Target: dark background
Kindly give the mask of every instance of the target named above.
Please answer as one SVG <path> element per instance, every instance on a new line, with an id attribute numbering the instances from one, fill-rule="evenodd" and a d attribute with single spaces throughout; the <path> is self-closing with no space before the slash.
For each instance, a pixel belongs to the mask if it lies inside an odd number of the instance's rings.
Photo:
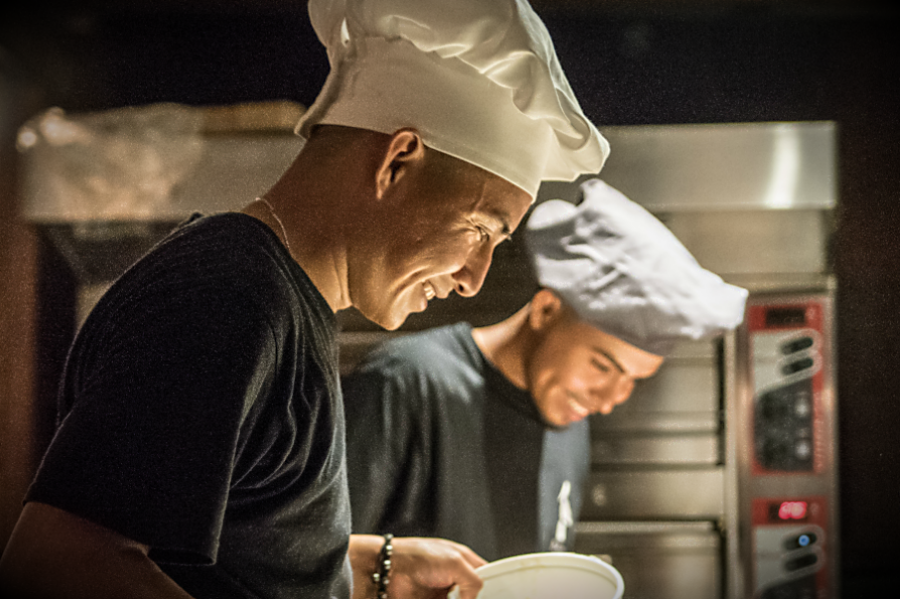
<path id="1" fill-rule="evenodd" d="M 774 121 L 834 120 L 839 126 L 839 199 L 833 263 L 838 282 L 838 375 L 843 597 L 893 596 L 900 581 L 900 343 L 900 267 L 900 241 L 900 17 L 889 3 L 858 1 L 597 0 L 537 1 L 533 3 L 553 36 L 559 58 L 587 115 L 600 127 L 614 125 Z M 282 0 L 177 2 L 170 0 L 75 1 L 63 3 L 17 2 L 0 7 L 0 67 L 31 108 L 58 106 L 73 112 L 168 101 L 199 105 L 282 99 L 311 104 L 327 74 L 327 59 L 309 24 L 304 2 Z M 4 127 L 13 128 L 29 114 L 1 115 Z"/>

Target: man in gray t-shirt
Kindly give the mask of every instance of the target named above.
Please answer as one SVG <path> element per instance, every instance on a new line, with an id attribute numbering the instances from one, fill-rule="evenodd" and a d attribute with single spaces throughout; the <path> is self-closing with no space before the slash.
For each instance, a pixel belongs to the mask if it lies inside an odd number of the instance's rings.
<path id="1" fill-rule="evenodd" d="M 701 266 L 658 220 L 601 180 L 592 180 L 582 185 L 583 201 L 577 206 L 556 199 L 536 207 L 524 231 L 541 288 L 526 306 L 496 325 L 474 328 L 464 323 L 401 337 L 376 348 L 342 381 L 347 419 L 348 469 L 354 532 L 389 532 L 444 537 L 464 543 L 489 560 L 527 552 L 571 549 L 590 453 L 587 415 L 606 414 L 629 397 L 636 381 L 654 375 L 674 341 L 714 336 L 741 323 L 747 291 L 727 284 Z"/>

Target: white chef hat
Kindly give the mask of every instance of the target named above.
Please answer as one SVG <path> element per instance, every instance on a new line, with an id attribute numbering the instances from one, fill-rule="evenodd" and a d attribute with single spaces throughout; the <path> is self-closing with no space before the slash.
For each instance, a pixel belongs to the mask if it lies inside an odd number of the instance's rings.
<path id="1" fill-rule="evenodd" d="M 677 340 L 707 338 L 738 326 L 743 320 L 748 291 L 726 283 L 717 275 L 703 268 L 670 231 L 650 213 L 601 180 L 591 179 L 581 185 L 584 200 L 577 205 L 561 200 L 549 200 L 536 206 L 526 225 L 526 237 L 540 285 L 553 290 L 586 321 L 600 329 L 650 353 L 665 356 Z"/>
<path id="2" fill-rule="evenodd" d="M 332 124 L 363 128 L 390 134 L 403 127 L 416 127 L 427 146 L 474 164 L 509 181 L 535 196 L 541 180 L 573 180 L 582 174 L 599 172 L 610 150 L 607 142 L 583 113 L 559 64 L 548 30 L 526 0 L 311 0 L 308 5 L 311 21 L 328 54 L 331 71 L 317 99 L 299 121 L 296 132 L 307 139 L 315 124 Z"/>

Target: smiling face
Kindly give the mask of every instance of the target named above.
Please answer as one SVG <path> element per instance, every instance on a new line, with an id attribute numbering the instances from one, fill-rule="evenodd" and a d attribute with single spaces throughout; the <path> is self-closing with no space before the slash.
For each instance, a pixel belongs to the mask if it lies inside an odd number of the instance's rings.
<path id="1" fill-rule="evenodd" d="M 545 420 L 556 426 L 566 426 L 595 413 L 609 414 L 615 406 L 627 400 L 634 387 L 635 380 L 649 377 L 655 373 L 663 361 L 663 357 L 648 353 L 598 329 L 581 320 L 549 290 L 542 290 L 532 303 L 532 325 L 537 334 L 537 340 L 526 361 L 526 374 L 527 386 Z M 559 305 L 547 307 L 541 304 L 541 294 L 550 294 Z"/>
<path id="2" fill-rule="evenodd" d="M 410 313 L 424 311 L 432 297 L 446 298 L 453 290 L 464 296 L 473 296 L 480 290 L 489 267 L 494 249 L 510 236 L 531 204 L 532 196 L 510 183 L 477 167 L 433 150 L 426 150 L 422 160 L 401 165 L 403 176 L 387 185 L 373 217 L 371 237 L 348 276 L 353 303 L 366 317 L 387 329 L 399 328 Z"/>

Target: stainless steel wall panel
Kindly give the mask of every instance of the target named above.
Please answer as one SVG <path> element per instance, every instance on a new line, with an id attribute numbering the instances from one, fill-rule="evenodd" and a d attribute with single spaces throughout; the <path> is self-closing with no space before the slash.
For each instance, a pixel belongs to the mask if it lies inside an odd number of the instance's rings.
<path id="1" fill-rule="evenodd" d="M 779 274 L 792 273 L 825 273 L 828 269 L 828 246 L 832 229 L 831 216 L 822 210 L 796 210 L 698 212 L 694 213 L 676 212 L 657 215 L 704 267 L 721 275 L 757 273 Z"/>
<path id="2" fill-rule="evenodd" d="M 832 209 L 836 204 L 836 125 L 832 122 L 805 122 L 801 123 L 750 123 L 609 127 L 602 130 L 614 149 L 600 174 L 603 179 L 653 212 L 753 209 L 766 210 L 795 209 Z M 539 197 L 565 197 L 574 193 L 564 186 L 545 185 Z"/>
<path id="3" fill-rule="evenodd" d="M 591 422 L 593 438 L 601 437 L 605 434 L 625 434 L 629 433 L 640 434 L 656 433 L 665 434 L 692 434 L 714 432 L 720 430 L 720 416 L 718 412 L 635 412 L 619 414 L 614 418 L 606 417 L 601 425 L 595 427 L 594 422 L 605 418 L 601 416 L 593 416 Z"/>
<path id="4" fill-rule="evenodd" d="M 664 412 L 668 413 L 687 412 L 702 412 L 717 411 L 720 405 L 718 385 L 718 371 L 712 360 L 705 362 L 671 360 L 665 363 L 655 376 L 638 382 L 630 399 L 625 403 L 617 407 L 611 416 L 633 412 Z"/>
<path id="5" fill-rule="evenodd" d="M 716 468 L 612 471 L 597 471 L 590 474 L 580 518 L 584 520 L 640 519 L 679 519 L 716 520 L 722 516 L 724 503 L 724 485 L 723 468 Z"/>
<path id="6" fill-rule="evenodd" d="M 595 436 L 592 441 L 592 464 L 601 467 L 615 465 L 621 466 L 696 465 L 714 466 L 721 462 L 720 439 L 717 433 L 706 434 L 668 435 L 615 435 Z"/>

